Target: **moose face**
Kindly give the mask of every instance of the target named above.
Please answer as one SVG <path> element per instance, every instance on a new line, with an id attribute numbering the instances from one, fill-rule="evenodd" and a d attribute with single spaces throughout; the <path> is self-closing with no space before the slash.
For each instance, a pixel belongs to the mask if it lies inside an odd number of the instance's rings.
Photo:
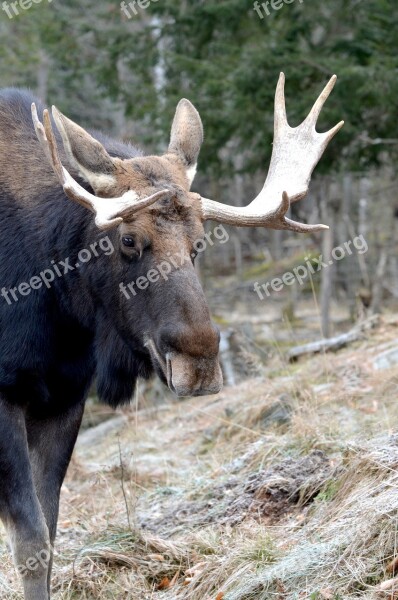
<path id="1" fill-rule="evenodd" d="M 177 396 L 191 396 L 218 393 L 222 386 L 222 375 L 219 363 L 219 332 L 211 322 L 210 313 L 194 266 L 197 244 L 204 236 L 203 220 L 197 195 L 189 193 L 203 136 L 202 124 L 198 113 L 188 101 L 182 101 L 177 110 L 172 129 L 168 154 L 160 157 L 154 156 L 123 159 L 110 157 L 104 146 L 80 127 L 54 109 L 54 118 L 62 138 L 69 164 L 88 182 L 95 193 L 94 205 L 87 205 L 95 213 L 97 225 L 102 229 L 110 229 L 117 250 L 111 258 L 112 284 L 115 289 L 103 300 L 114 306 L 108 306 L 108 312 L 116 315 L 117 325 L 133 348 L 149 360 L 153 369 Z M 88 192 L 84 191 L 84 198 L 72 198 L 84 204 Z M 51 133 L 47 127 L 47 135 L 51 140 Z"/>
<path id="2" fill-rule="evenodd" d="M 211 322 L 207 305 L 193 265 L 196 241 L 203 236 L 203 221 L 212 220 L 236 226 L 274 228 L 306 233 L 328 228 L 323 225 L 310 225 L 295 222 L 286 216 L 291 203 L 304 197 L 307 193 L 312 172 L 330 141 L 342 126 L 342 121 L 326 133 L 317 133 L 316 124 L 322 107 L 334 86 L 336 77 L 331 78 L 303 123 L 294 129 L 289 126 L 286 114 L 284 92 L 285 78 L 281 73 L 275 96 L 274 140 L 270 167 L 263 189 L 251 203 L 243 208 L 225 205 L 189 192 L 203 138 L 203 129 L 199 114 L 188 100 L 181 100 L 175 113 L 168 152 L 163 156 L 128 159 L 112 158 L 101 144 L 80 127 L 53 108 L 53 117 L 60 133 L 69 163 L 90 185 L 94 192 L 90 193 L 75 181 L 61 163 L 48 111 L 44 111 L 44 125 L 40 122 L 34 104 L 31 109 L 37 136 L 67 196 L 94 212 L 96 226 L 103 230 L 117 228 L 119 248 L 118 260 L 121 290 L 126 295 L 122 300 L 123 321 L 131 332 L 139 329 L 140 339 L 160 377 L 180 396 L 214 393 L 221 389 L 222 378 L 218 360 L 219 334 Z M 160 264 L 168 276 L 159 276 Z"/>
<path id="3" fill-rule="evenodd" d="M 159 376 L 177 396 L 191 396 L 218 393 L 222 386 L 222 376 L 218 358 L 219 350 L 219 332 L 211 322 L 209 310 L 194 265 L 197 248 L 201 247 L 204 231 L 197 206 L 182 189 L 174 188 L 171 197 L 162 199 L 118 226 L 117 236 L 119 256 L 114 259 L 122 264 L 120 291 L 122 318 L 142 341 L 150 355 L 153 366 Z M 133 165 L 139 164 L 139 158 Z"/>

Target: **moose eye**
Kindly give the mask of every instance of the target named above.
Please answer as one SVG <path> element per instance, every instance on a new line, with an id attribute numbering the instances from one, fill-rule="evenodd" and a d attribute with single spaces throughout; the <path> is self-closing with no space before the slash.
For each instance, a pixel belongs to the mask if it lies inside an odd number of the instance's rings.
<path id="1" fill-rule="evenodd" d="M 122 244 L 126 247 L 133 248 L 135 245 L 135 241 L 133 237 L 131 236 L 123 236 L 122 239 Z"/>

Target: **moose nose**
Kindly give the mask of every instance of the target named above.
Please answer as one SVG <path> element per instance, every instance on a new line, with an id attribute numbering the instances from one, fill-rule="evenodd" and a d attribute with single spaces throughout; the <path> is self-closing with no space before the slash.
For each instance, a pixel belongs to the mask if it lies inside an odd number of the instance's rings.
<path id="1" fill-rule="evenodd" d="M 180 397 L 217 394 L 221 389 L 223 384 L 222 372 L 219 363 L 219 348 L 220 334 L 218 328 L 211 323 L 200 327 L 184 327 L 176 328 L 166 327 L 162 330 L 160 338 L 160 347 L 166 363 L 166 375 L 169 388 Z"/>
<path id="2" fill-rule="evenodd" d="M 221 368 L 219 364 L 218 358 L 208 359 L 197 359 L 184 355 L 177 355 L 169 354 L 166 359 L 167 365 L 167 380 L 169 388 L 179 397 L 211 395 L 219 393 L 223 385 L 223 378 Z"/>
<path id="3" fill-rule="evenodd" d="M 219 351 L 220 335 L 220 331 L 212 322 L 205 325 L 169 325 L 162 328 L 159 335 L 160 343 L 159 345 L 164 355 L 168 352 L 176 352 L 180 354 L 187 354 L 193 357 L 206 358 L 217 356 Z"/>

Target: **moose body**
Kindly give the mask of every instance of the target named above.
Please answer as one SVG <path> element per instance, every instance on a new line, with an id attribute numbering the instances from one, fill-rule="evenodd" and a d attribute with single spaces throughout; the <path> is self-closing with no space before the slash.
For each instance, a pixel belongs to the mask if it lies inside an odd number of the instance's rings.
<path id="1" fill-rule="evenodd" d="M 169 150 L 163 157 L 146 157 L 134 147 L 96 134 L 89 134 L 57 111 L 52 112 L 60 135 L 54 136 L 49 115 L 45 113 L 45 127 L 38 120 L 35 107 L 31 116 L 31 102 L 41 105 L 26 91 L 6 90 L 0 93 L 0 516 L 8 532 L 16 565 L 22 578 L 26 600 L 49 600 L 52 552 L 56 531 L 60 491 L 77 437 L 89 388 L 95 379 L 99 398 L 114 407 L 130 401 L 138 378 L 156 374 L 179 396 L 217 393 L 223 384 L 218 358 L 219 334 L 213 323 L 194 267 L 195 241 L 204 237 L 203 221 L 207 219 L 239 225 L 260 225 L 304 231 L 320 227 L 297 224 L 284 217 L 288 208 L 285 193 L 282 208 L 261 212 L 257 208 L 241 217 L 231 209 L 189 192 L 203 136 L 199 114 L 187 100 L 180 102 L 174 119 Z M 177 252 L 183 259 L 179 268 L 129 298 L 120 291 L 126 284 L 148 274 L 163 260 L 168 260 Z M 81 261 L 81 251 L 85 249 L 92 259 Z M 315 163 L 328 143 L 322 140 Z M 300 182 L 297 197 L 304 195 Z"/>

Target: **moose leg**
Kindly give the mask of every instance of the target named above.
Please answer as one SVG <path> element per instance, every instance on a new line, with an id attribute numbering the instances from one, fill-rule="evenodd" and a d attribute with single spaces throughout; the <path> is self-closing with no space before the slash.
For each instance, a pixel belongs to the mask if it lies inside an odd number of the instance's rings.
<path id="1" fill-rule="evenodd" d="M 48 528 L 50 541 L 48 564 L 48 592 L 50 596 L 51 573 L 53 558 L 53 547 L 56 534 L 59 506 L 60 491 L 71 457 L 81 423 L 84 410 L 84 402 L 80 402 L 72 408 L 57 416 L 41 419 L 30 416 L 27 419 L 27 430 L 30 458 L 36 490 Z"/>
<path id="2" fill-rule="evenodd" d="M 24 413 L 21 408 L 10 404 L 0 394 L 0 516 L 9 534 L 15 563 L 22 578 L 26 600 L 49 600 L 47 583 L 48 571 L 48 564 L 39 559 L 49 546 L 49 531 L 36 492 L 29 457 Z"/>

